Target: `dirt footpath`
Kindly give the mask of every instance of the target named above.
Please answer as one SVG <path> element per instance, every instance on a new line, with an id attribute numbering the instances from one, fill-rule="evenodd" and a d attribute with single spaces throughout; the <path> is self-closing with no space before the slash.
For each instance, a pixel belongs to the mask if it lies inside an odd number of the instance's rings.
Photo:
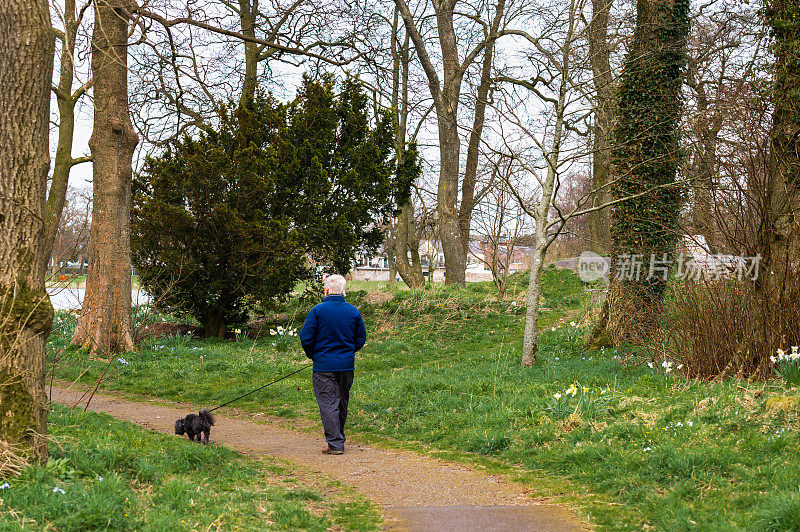
<path id="1" fill-rule="evenodd" d="M 461 465 L 410 452 L 372 447 L 348 440 L 344 456 L 322 455 L 323 438 L 266 423 L 258 423 L 225 417 L 220 414 L 211 434 L 211 442 L 219 442 L 245 454 L 264 454 L 292 461 L 356 488 L 382 507 L 387 529 L 416 531 L 469 530 L 545 530 L 549 531 L 584 530 L 585 526 L 564 509 L 535 500 L 525 494 L 521 486 L 508 482 L 499 476 L 482 473 Z M 95 395 L 90 404 L 90 410 L 100 411 L 160 432 L 173 433 L 175 419 L 197 411 L 197 407 L 186 405 L 163 406 L 137 402 L 109 395 Z M 74 405 L 84 393 L 52 387 L 53 402 Z"/>

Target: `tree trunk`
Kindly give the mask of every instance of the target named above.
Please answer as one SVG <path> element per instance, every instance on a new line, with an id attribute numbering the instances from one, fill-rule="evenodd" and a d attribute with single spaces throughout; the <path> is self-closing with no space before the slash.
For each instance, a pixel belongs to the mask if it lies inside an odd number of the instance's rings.
<path id="1" fill-rule="evenodd" d="M 461 85 L 463 77 L 458 56 L 458 50 L 453 21 L 453 2 L 441 4 L 436 10 L 438 35 L 443 59 L 443 84 L 440 97 L 435 99 L 440 151 L 440 170 L 437 194 L 437 208 L 439 216 L 439 232 L 445 263 L 445 284 L 456 284 L 465 287 L 466 253 L 462 241 L 458 207 L 460 168 L 460 137 L 458 131 L 458 113 Z M 429 281 L 433 280 L 433 271 L 431 271 Z"/>
<path id="2" fill-rule="evenodd" d="M 422 288 L 424 285 L 424 279 L 419 252 L 419 243 L 417 239 L 412 237 L 416 232 L 413 220 L 413 208 L 409 200 L 402 208 L 398 217 L 396 242 L 395 247 L 395 257 L 397 270 L 401 277 L 408 286 L 413 289 Z M 409 251 L 412 255 L 410 263 L 408 257 Z"/>
<path id="3" fill-rule="evenodd" d="M 761 243 L 763 259 L 757 285 L 764 301 L 772 304 L 782 301 L 787 279 L 797 274 L 798 221 L 797 214 L 800 204 L 798 185 L 800 177 L 800 117 L 797 88 L 800 83 L 800 23 L 800 7 L 794 2 L 783 0 L 771 0 L 767 5 L 767 17 L 775 35 L 773 50 L 775 56 L 774 79 L 772 98 L 774 105 L 769 163 L 768 207 L 762 227 Z"/>
<path id="4" fill-rule="evenodd" d="M 541 294 L 541 280 L 546 250 L 545 243 L 537 228 L 536 242 L 532 253 L 528 292 L 526 307 L 526 317 L 521 365 L 528 367 L 535 363 L 538 351 L 538 323 L 539 305 Z M 546 240 L 546 234 L 543 239 Z"/>
<path id="5" fill-rule="evenodd" d="M 405 33 L 403 45 L 398 49 L 397 45 L 399 32 L 399 11 L 395 9 L 391 39 L 391 49 L 393 64 L 392 106 L 394 110 L 394 142 L 398 169 L 401 165 L 407 145 L 406 138 L 406 131 L 408 115 L 408 87 L 410 55 L 410 43 L 409 32 Z M 400 206 L 394 243 L 394 266 L 409 288 L 417 289 L 424 287 L 424 279 L 419 252 L 419 240 L 416 236 L 416 230 L 414 222 L 414 209 L 409 190 L 408 199 Z M 412 256 L 411 262 L 407 259 L 410 251 Z"/>
<path id="6" fill-rule="evenodd" d="M 548 216 L 552 206 L 556 180 L 561 161 L 560 156 L 567 102 L 567 92 L 571 82 L 570 75 L 571 48 L 575 25 L 575 0 L 570 2 L 569 23 L 566 40 L 561 51 L 562 58 L 559 66 L 561 80 L 555 111 L 556 117 L 551 148 L 546 158 L 548 164 L 546 177 L 542 185 L 542 194 L 535 212 L 536 228 L 534 234 L 534 243 L 531 259 L 531 267 L 526 310 L 526 321 L 521 362 L 522 366 L 530 366 L 535 363 L 538 350 L 538 322 L 539 302 L 541 291 L 541 279 L 545 256 L 548 246 Z"/>
<path id="7" fill-rule="evenodd" d="M 612 157 L 615 168 L 614 196 L 619 199 L 631 198 L 617 204 L 612 211 L 612 275 L 614 279 L 608 293 L 608 317 L 605 331 L 594 331 L 593 337 L 606 339 L 615 344 L 626 342 L 642 343 L 650 341 L 657 332 L 670 266 L 679 232 L 679 220 L 683 193 L 674 181 L 681 159 L 678 127 L 682 111 L 681 92 L 683 67 L 685 63 L 689 0 L 638 0 L 636 25 L 631 49 L 626 59 L 620 84 L 618 107 L 618 120 L 615 127 Z"/>
<path id="8" fill-rule="evenodd" d="M 715 185 L 716 161 L 716 135 L 709 131 L 704 131 L 701 140 L 700 153 L 697 170 L 698 174 L 694 187 L 694 204 L 692 210 L 693 227 L 698 234 L 703 235 L 710 252 L 715 253 L 717 249 L 714 212 L 713 191 Z"/>
<path id="9" fill-rule="evenodd" d="M 245 54 L 245 71 L 240 99 L 240 104 L 254 99 L 258 83 L 258 68 L 260 49 L 259 44 L 249 41 L 244 42 Z M 243 35 L 251 38 L 255 38 L 255 18 L 258 11 L 258 0 L 239 0 L 239 10 L 241 29 Z"/>
<path id="10" fill-rule="evenodd" d="M 458 205 L 460 169 L 460 139 L 458 129 L 458 112 L 461 87 L 468 65 L 460 65 L 459 48 L 454 25 L 454 10 L 456 2 L 452 0 L 432 3 L 435 12 L 443 79 L 439 79 L 439 68 L 429 56 L 424 39 L 414 23 L 412 14 L 405 0 L 394 0 L 417 52 L 418 57 L 424 69 L 436 112 L 439 137 L 440 169 L 437 193 L 437 206 L 440 238 L 445 260 L 445 283 L 465 286 L 466 252 L 468 244 L 464 240 Z M 502 17 L 496 17 L 498 25 Z"/>
<path id="11" fill-rule="evenodd" d="M 92 68 L 94 79 L 94 129 L 89 144 L 93 158 L 93 200 L 90 255 L 85 297 L 81 314 L 72 342 L 94 352 L 98 350 L 109 352 L 132 350 L 134 346 L 131 315 L 131 277 L 130 222 L 132 160 L 138 137 L 133 129 L 128 110 L 127 59 L 128 20 L 125 15 L 124 0 L 95 0 L 95 28 L 93 38 Z"/>
<path id="12" fill-rule="evenodd" d="M 437 113 L 439 134 L 440 152 L 440 170 L 437 197 L 437 208 L 439 216 L 439 231 L 445 262 L 445 284 L 457 284 L 465 287 L 466 254 L 463 242 L 457 205 L 459 176 L 460 142 L 457 126 L 457 119 L 454 112 L 443 110 Z"/>
<path id="13" fill-rule="evenodd" d="M 73 96 L 72 87 L 74 76 L 74 52 L 78 25 L 75 10 L 75 0 L 66 0 L 64 6 L 65 31 L 62 41 L 59 84 L 56 92 L 59 114 L 58 142 L 53 167 L 52 179 L 47 198 L 45 221 L 46 229 L 45 254 L 43 259 L 46 264 L 53 252 L 53 247 L 59 227 L 65 203 L 70 171 L 74 163 L 72 151 L 74 132 L 75 108 L 79 95 Z"/>
<path id="14" fill-rule="evenodd" d="M 26 458 L 44 465 L 48 456 L 46 440 L 47 405 L 44 387 L 45 361 L 45 341 L 52 324 L 53 310 L 44 287 L 44 234 L 45 190 L 50 161 L 48 143 L 50 89 L 54 54 L 54 42 L 47 0 L 0 0 L 0 45 L 5 57 L 0 63 L 0 183 L 0 412 L 0 442 L 11 447 Z"/>
<path id="15" fill-rule="evenodd" d="M 605 205 L 611 200 L 611 192 L 609 186 L 611 175 L 610 141 L 614 117 L 615 90 L 610 63 L 611 48 L 608 39 L 609 12 L 614 0 L 592 0 L 593 11 L 587 34 L 590 50 L 590 59 L 595 90 L 594 111 L 592 175 L 593 187 L 592 206 Z M 606 255 L 610 252 L 611 242 L 611 209 L 607 208 L 589 213 L 590 250 L 601 255 Z"/>
<path id="16" fill-rule="evenodd" d="M 204 334 L 206 338 L 215 337 L 225 338 L 226 332 L 226 324 L 220 311 L 211 311 L 204 321 Z"/>
<path id="17" fill-rule="evenodd" d="M 461 190 L 461 202 L 459 210 L 459 222 L 461 234 L 461 238 L 465 259 L 468 254 L 472 218 L 476 201 L 475 192 L 480 146 L 485 119 L 485 112 L 490 96 L 492 85 L 492 68 L 494 56 L 494 48 L 499 28 L 504 12 L 505 0 L 498 0 L 495 13 L 485 47 L 481 70 L 481 75 L 477 93 L 473 124 L 468 143 L 464 175 Z"/>
<path id="18" fill-rule="evenodd" d="M 718 137 L 720 125 L 713 125 L 708 116 L 710 112 L 708 100 L 705 89 L 701 82 L 694 87 L 697 101 L 697 122 L 696 126 L 698 143 L 696 161 L 696 174 L 693 185 L 694 193 L 694 202 L 692 206 L 692 224 L 696 233 L 704 236 L 709 250 L 713 253 L 717 251 L 714 217 L 713 191 L 715 184 L 717 135 Z"/>

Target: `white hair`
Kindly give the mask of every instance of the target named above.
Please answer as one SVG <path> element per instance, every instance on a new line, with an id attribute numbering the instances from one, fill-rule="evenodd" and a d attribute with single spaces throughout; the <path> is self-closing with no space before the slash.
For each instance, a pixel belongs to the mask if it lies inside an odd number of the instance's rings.
<path id="1" fill-rule="evenodd" d="M 337 274 L 328 276 L 324 281 L 324 286 L 326 289 L 328 294 L 333 295 L 344 295 L 346 290 L 346 281 L 344 277 Z"/>

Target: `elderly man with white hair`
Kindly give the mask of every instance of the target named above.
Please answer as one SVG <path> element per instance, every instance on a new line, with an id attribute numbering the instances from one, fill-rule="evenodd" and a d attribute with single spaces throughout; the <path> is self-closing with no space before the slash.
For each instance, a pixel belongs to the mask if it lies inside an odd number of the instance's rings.
<path id="1" fill-rule="evenodd" d="M 301 344 L 307 356 L 313 360 L 313 388 L 319 407 L 327 445 L 321 452 L 327 454 L 343 454 L 345 441 L 344 428 L 347 416 L 350 389 L 353 381 L 355 353 L 362 348 L 366 340 L 366 333 L 363 320 L 358 310 L 345 301 L 346 281 L 341 275 L 331 275 L 324 280 L 325 297 L 322 302 L 314 307 L 309 313 L 300 334 Z"/>

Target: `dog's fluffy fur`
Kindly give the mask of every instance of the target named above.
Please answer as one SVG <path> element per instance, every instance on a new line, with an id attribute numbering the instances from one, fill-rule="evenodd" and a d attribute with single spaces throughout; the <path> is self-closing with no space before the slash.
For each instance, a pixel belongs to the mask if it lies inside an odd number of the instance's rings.
<path id="1" fill-rule="evenodd" d="M 210 427 L 214 425 L 214 416 L 206 409 L 200 411 L 198 415 L 190 414 L 184 418 L 178 419 L 175 423 L 175 434 L 180 435 L 186 434 L 191 441 L 201 442 L 201 435 L 205 437 L 203 443 L 209 444 Z"/>

